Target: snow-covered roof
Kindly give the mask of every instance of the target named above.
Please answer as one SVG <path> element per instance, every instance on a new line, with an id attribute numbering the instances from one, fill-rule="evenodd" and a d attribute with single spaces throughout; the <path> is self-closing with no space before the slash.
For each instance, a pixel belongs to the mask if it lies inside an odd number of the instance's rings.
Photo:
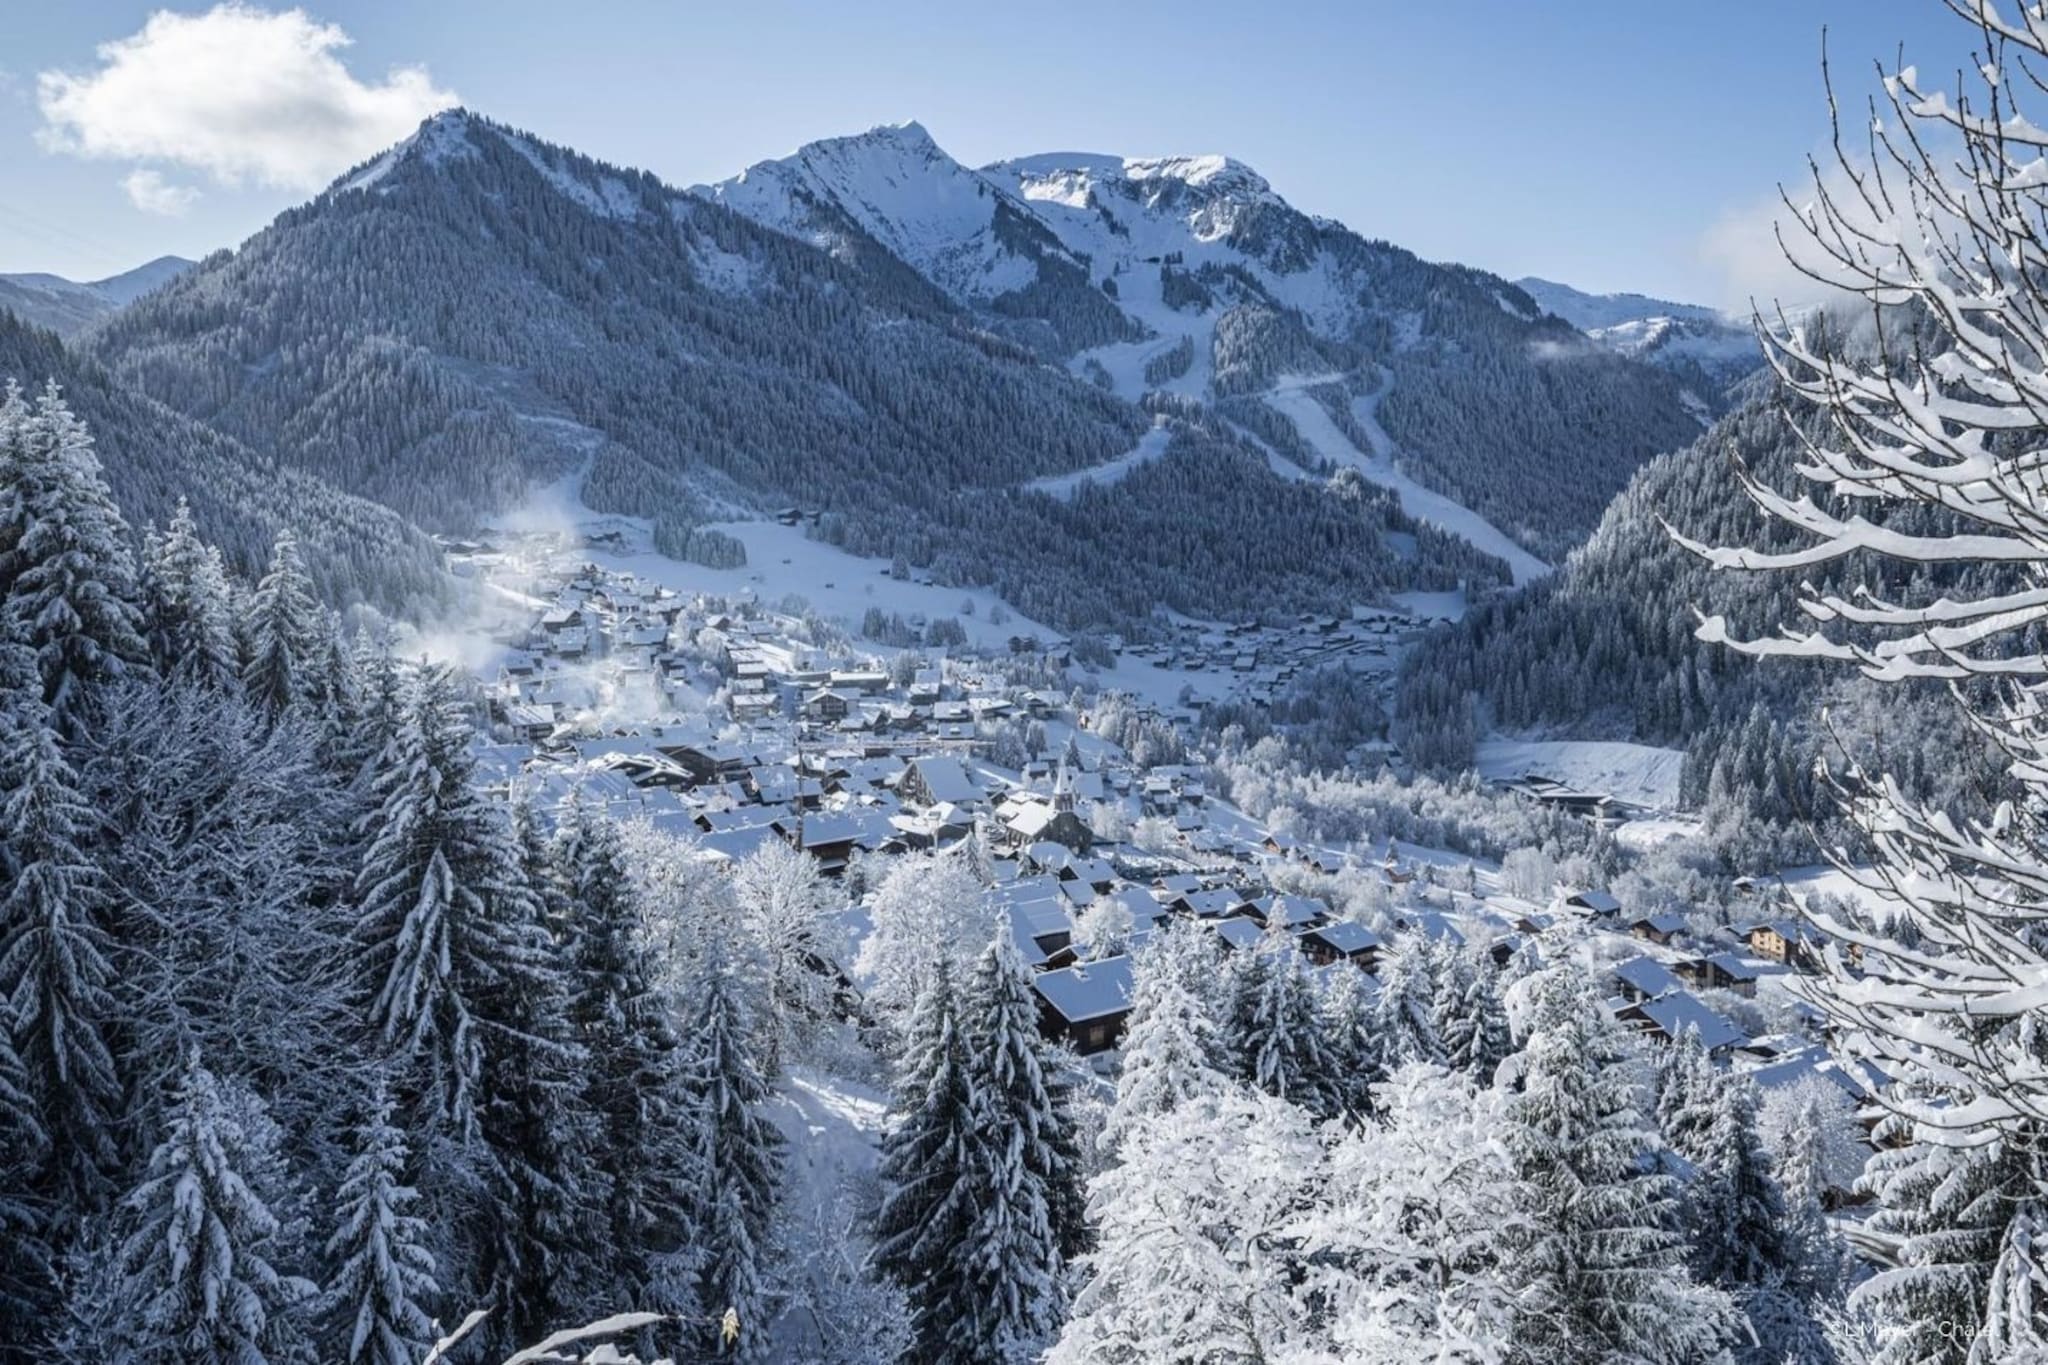
<path id="1" fill-rule="evenodd" d="M 1117 955 L 1097 961 L 1039 974 L 1032 983 L 1042 998 L 1068 1023 L 1080 1023 L 1127 1013 L 1132 1007 L 1133 973 L 1128 955 Z"/>
<path id="2" fill-rule="evenodd" d="M 1618 965 L 1614 970 L 1615 976 L 1625 984 L 1646 996 L 1654 998 L 1682 989 L 1681 981 L 1664 965 L 1650 958 L 1636 957 Z"/>
<path id="3" fill-rule="evenodd" d="M 1308 928 L 1304 933 L 1304 937 L 1314 938 L 1345 956 L 1351 956 L 1379 947 L 1379 936 L 1366 926 L 1355 921 L 1341 920 L 1336 922 Z"/>
<path id="4" fill-rule="evenodd" d="M 1701 1043 L 1709 1052 L 1746 1043 L 1748 1036 L 1687 991 L 1678 991 L 1634 1007 L 1667 1037 L 1675 1039 L 1689 1029 L 1697 1033 Z"/>
<path id="5" fill-rule="evenodd" d="M 942 756 L 917 758 L 912 764 L 926 789 L 931 800 L 967 804 L 979 801 L 983 793 L 971 780 L 958 760 Z"/>

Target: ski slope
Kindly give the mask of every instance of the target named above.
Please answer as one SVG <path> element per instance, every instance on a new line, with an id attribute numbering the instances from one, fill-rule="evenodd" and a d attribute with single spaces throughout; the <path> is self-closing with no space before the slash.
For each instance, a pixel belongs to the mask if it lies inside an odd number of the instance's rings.
<path id="1" fill-rule="evenodd" d="M 1475 747 L 1474 766 L 1482 776 L 1494 781 L 1536 774 L 1584 790 L 1604 793 L 1625 802 L 1658 810 L 1672 810 L 1678 807 L 1680 777 L 1685 756 L 1684 751 L 1615 741 L 1548 741 L 1493 738 L 1480 741 Z"/>
<path id="2" fill-rule="evenodd" d="M 1476 548 L 1505 562 L 1517 587 L 1551 573 L 1551 566 L 1527 551 L 1475 511 L 1446 496 L 1423 487 L 1395 467 L 1392 441 L 1379 426 L 1371 408 L 1391 380 L 1390 375 L 1372 398 L 1354 404 L 1354 411 L 1375 449 L 1363 452 L 1343 433 L 1308 389 L 1329 381 L 1327 377 L 1285 378 L 1263 396 L 1266 403 L 1292 421 L 1303 438 L 1318 454 L 1335 465 L 1355 469 L 1369 481 L 1394 491 L 1405 514 L 1467 541 Z"/>
<path id="3" fill-rule="evenodd" d="M 1135 469 L 1163 456 L 1170 441 L 1170 433 L 1162 418 L 1125 454 L 1095 466 L 1065 474 L 1039 478 L 1024 485 L 1029 490 L 1045 493 L 1061 501 L 1070 501 L 1083 485 L 1109 486 L 1118 482 Z"/>

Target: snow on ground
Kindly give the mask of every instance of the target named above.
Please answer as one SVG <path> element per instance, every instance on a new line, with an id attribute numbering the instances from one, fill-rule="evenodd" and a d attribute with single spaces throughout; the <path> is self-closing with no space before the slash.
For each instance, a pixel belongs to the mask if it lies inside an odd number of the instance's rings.
<path id="1" fill-rule="evenodd" d="M 1495 738 L 1480 741 L 1475 747 L 1475 769 L 1491 781 L 1537 774 L 1583 790 L 1603 793 L 1622 801 L 1666 811 L 1677 808 L 1680 775 L 1685 755 L 1684 751 L 1615 741 L 1542 741 Z"/>
<path id="2" fill-rule="evenodd" d="M 1613 832 L 1617 843 L 1633 852 L 1641 852 L 1666 843 L 1703 837 L 1704 825 L 1696 820 L 1677 817 L 1654 817 L 1646 819 L 1627 821 Z"/>
<path id="3" fill-rule="evenodd" d="M 1163 456 L 1170 441 L 1170 432 L 1163 418 L 1155 421 L 1154 427 L 1143 435 L 1131 451 L 1101 464 L 1067 474 L 1043 477 L 1026 483 L 1024 488 L 1045 493 L 1062 501 L 1070 501 L 1083 485 L 1109 486 L 1115 484 L 1138 467 Z"/>
<path id="4" fill-rule="evenodd" d="M 1463 618 L 1468 606 L 1465 592 L 1461 589 L 1435 592 L 1415 591 L 1392 594 L 1392 601 L 1413 616 L 1427 620 L 1457 621 Z"/>
<path id="5" fill-rule="evenodd" d="M 1305 441 L 1333 465 L 1352 468 L 1372 482 L 1395 491 L 1404 513 L 1466 540 L 1480 550 L 1505 561 L 1517 586 L 1548 574 L 1552 569 L 1477 513 L 1450 498 L 1423 487 L 1394 466 L 1392 441 L 1378 424 L 1373 408 L 1392 378 L 1387 375 L 1379 392 L 1354 403 L 1353 408 L 1374 449 L 1362 452 L 1338 427 L 1308 389 L 1330 381 L 1330 377 L 1285 378 L 1263 396 L 1267 404 L 1291 419 Z"/>

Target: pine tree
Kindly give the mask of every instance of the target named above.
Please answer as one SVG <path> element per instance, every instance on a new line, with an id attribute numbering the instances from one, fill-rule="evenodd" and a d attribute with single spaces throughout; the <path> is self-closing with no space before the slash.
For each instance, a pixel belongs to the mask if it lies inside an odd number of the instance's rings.
<path id="1" fill-rule="evenodd" d="M 295 534 L 288 528 L 280 531 L 273 546 L 271 564 L 251 599 L 246 629 L 248 656 L 242 679 L 250 697 L 274 715 L 298 704 L 309 703 L 320 695 L 324 637 L 331 628 L 318 602 L 303 563 Z"/>
<path id="2" fill-rule="evenodd" d="M 969 1205 L 965 1173 L 975 1147 L 973 1102 L 951 969 L 944 961 L 937 963 L 914 1002 L 906 1029 L 889 1124 L 884 1136 L 881 1169 L 885 1189 L 875 1228 L 874 1264 L 902 1288 L 908 1299 L 915 1345 L 913 1359 L 924 1365 L 945 1361 L 950 1326 L 963 1311 L 958 1301 L 965 1287 L 945 1272 L 955 1248 L 966 1241 L 974 1211 Z"/>
<path id="3" fill-rule="evenodd" d="M 364 1117 L 354 1131 L 352 1156 L 337 1192 L 340 1207 L 325 1251 L 334 1266 L 323 1300 L 323 1314 L 329 1325 L 329 1357 L 353 1365 L 415 1365 L 435 1337 L 427 1306 L 439 1292 L 424 1219 L 407 1212 L 419 1194 L 403 1182 L 408 1153 L 404 1135 L 393 1123 L 393 1102 L 380 1082 Z"/>
<path id="4" fill-rule="evenodd" d="M 973 1145 L 964 1174 L 974 1215 L 965 1243 L 955 1249 L 947 1268 L 968 1288 L 968 1313 L 950 1326 L 955 1359 L 1000 1361 L 1045 1345 L 1056 1328 L 1063 1305 L 1060 1276 L 1065 1257 L 1079 1250 L 1087 1238 L 1078 1143 L 1066 1093 L 1037 1029 L 1037 1006 L 1009 933 L 1000 933 L 976 963 L 963 1016 Z"/>
<path id="5" fill-rule="evenodd" d="M 11 1003 L 13 1038 L 40 1118 L 39 1127 L 52 1141 L 52 1176 L 70 1204 L 82 1210 L 100 1203 L 116 1158 L 115 1128 L 122 1092 L 114 1043 L 119 1011 L 112 990 L 115 974 L 103 921 L 108 899 L 104 878 L 81 846 L 94 823 L 36 685 L 33 660 L 0 626 L 0 694 L 13 699 L 0 731 L 0 878 L 0 999 Z"/>
<path id="6" fill-rule="evenodd" d="M 94 687 L 148 661 L 127 528 L 103 481 L 90 436 L 52 384 L 29 410 L 11 385 L 0 408 L 0 608 L 16 637 L 34 656 L 51 724 L 67 738 L 80 730 Z"/>
<path id="7" fill-rule="evenodd" d="M 1700 1164 L 1708 1158 L 1710 1133 L 1715 1122 L 1719 1076 L 1695 1029 L 1685 1028 L 1657 1062 L 1656 1123 L 1670 1149 L 1691 1164 Z"/>
<path id="8" fill-rule="evenodd" d="M 1389 1079 L 1376 1001 L 1366 985 L 1366 973 L 1347 969 L 1331 975 L 1323 1000 L 1322 1027 L 1327 1043 L 1340 1113 L 1355 1126 L 1377 1115 L 1378 1107 L 1373 1088 Z"/>
<path id="9" fill-rule="evenodd" d="M 132 1306 L 127 1328 L 129 1355 L 138 1365 L 211 1362 L 234 1365 L 304 1359 L 300 1313 L 313 1288 L 272 1259 L 280 1221 L 262 1200 L 250 1177 L 251 1164 L 274 1157 L 258 1145 L 270 1135 L 249 1133 L 217 1080 L 194 1055 L 188 1061 L 171 1108 L 169 1130 L 150 1158 L 145 1179 L 122 1200 L 120 1260 Z"/>
<path id="10" fill-rule="evenodd" d="M 1756 1129 L 1757 1096 L 1752 1084 L 1738 1076 L 1722 1077 L 1713 1118 L 1700 1146 L 1694 1178 L 1684 1195 L 1685 1217 L 1693 1243 L 1692 1268 L 1699 1281 L 1727 1288 L 1781 1285 L 1796 1269 L 1785 1236 L 1785 1202 Z"/>
<path id="11" fill-rule="evenodd" d="M 1725 1295 L 1691 1283 L 1684 1270 L 1685 1242 L 1675 1225 L 1673 1178 L 1649 1167 L 1656 1140 L 1637 1113 L 1625 1040 L 1570 969 L 1558 969 L 1538 982 L 1537 1020 L 1523 1057 L 1523 1089 L 1507 1106 L 1502 1138 L 1514 1168 L 1522 1226 L 1506 1241 L 1504 1271 L 1508 1282 L 1522 1287 L 1515 1305 L 1516 1360 L 1598 1363 L 1618 1359 L 1675 1365 L 1719 1359 L 1731 1337 L 1732 1311 Z"/>
<path id="12" fill-rule="evenodd" d="M 676 1034 L 645 944 L 638 892 L 627 867 L 621 837 L 612 821 L 579 810 L 560 834 L 554 855 L 573 907 L 576 990 L 569 1004 L 569 1018 L 588 1057 L 582 1091 L 582 1110 L 598 1119 L 596 1182 L 604 1194 L 609 1261 L 603 1277 L 619 1300 L 650 1310 L 682 1313 L 691 1309 L 689 1250 L 691 1245 L 690 1202 L 696 1173 L 690 1139 L 693 1104 L 688 1088 L 688 1056 Z"/>
<path id="13" fill-rule="evenodd" d="M 1437 1036 L 1432 1019 L 1438 953 L 1433 942 L 1418 930 L 1407 943 L 1385 960 L 1380 972 L 1381 987 L 1378 999 L 1378 1027 L 1386 1063 L 1390 1068 L 1414 1061 L 1437 1063 L 1443 1061 L 1443 1041 Z"/>
<path id="14" fill-rule="evenodd" d="M 413 1061 L 426 1105 L 464 1134 L 474 1132 L 492 997 L 528 975 L 546 947 L 538 941 L 532 903 L 504 817 L 473 789 L 468 725 L 451 676 L 440 668 L 426 668 L 410 690 L 405 722 L 375 789 L 381 804 L 371 823 L 375 832 L 355 884 L 371 1027 L 382 1045 Z"/>
<path id="15" fill-rule="evenodd" d="M 1176 925 L 1148 946 L 1136 965 L 1131 1014 L 1123 1043 L 1116 1097 L 1102 1132 L 1100 1146 L 1112 1152 L 1128 1133 L 1196 1098 L 1218 1091 L 1228 1083 L 1217 1065 L 1218 1047 L 1215 1024 L 1204 1001 L 1192 992 L 1178 967 L 1192 935 L 1206 931 Z"/>
<path id="16" fill-rule="evenodd" d="M 32 1195 L 37 1176 L 50 1148 L 49 1135 L 43 1126 L 27 1072 L 15 1050 L 11 1008 L 0 992 L 0 1241 L 10 1248 L 10 1255 L 0 1259 L 0 1341 L 27 1342 L 38 1339 L 43 1325 L 40 1320 L 52 1290 L 52 1249 L 43 1234 L 47 1212 Z"/>
<path id="17" fill-rule="evenodd" d="M 1500 990 L 1498 974 L 1489 958 L 1476 963 L 1458 957 L 1459 970 L 1446 974 L 1433 1022 L 1444 1049 L 1445 1064 L 1472 1077 L 1480 1085 L 1490 1084 L 1498 1067 L 1514 1049 Z"/>
<path id="18" fill-rule="evenodd" d="M 1251 1083 L 1263 1092 L 1299 1104 L 1316 1118 L 1329 1118 L 1340 1110 L 1332 1060 L 1327 1051 L 1314 989 L 1302 967 L 1303 960 L 1290 935 L 1277 925 L 1267 931 L 1257 951 L 1266 961 L 1259 994 L 1253 1004 L 1248 1031 L 1242 1041 L 1250 1059 Z"/>
<path id="19" fill-rule="evenodd" d="M 147 588 L 143 595 L 151 653 L 158 674 L 217 691 L 239 686 L 240 663 L 238 657 L 234 595 L 218 550 L 202 541 L 188 503 L 181 497 L 165 534 L 149 539 L 145 556 Z"/>
<path id="20" fill-rule="evenodd" d="M 783 1139 L 758 1110 L 770 1093 L 754 1058 L 755 1041 L 745 1002 L 723 955 L 714 949 L 704 968 L 697 1009 L 690 1026 L 699 1188 L 694 1218 L 702 1259 L 698 1277 L 698 1301 L 713 1315 L 735 1312 L 741 1325 L 740 1359 L 762 1359 L 767 1287 L 762 1276 L 770 1217 L 777 1199 Z"/>

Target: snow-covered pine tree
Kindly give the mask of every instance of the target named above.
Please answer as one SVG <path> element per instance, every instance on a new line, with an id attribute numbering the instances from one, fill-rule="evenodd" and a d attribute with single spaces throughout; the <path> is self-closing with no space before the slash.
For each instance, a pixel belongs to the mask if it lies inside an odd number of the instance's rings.
<path id="1" fill-rule="evenodd" d="M 678 1314 L 693 1311 L 690 1208 L 696 1176 L 688 1054 L 681 1043 L 645 941 L 637 887 L 627 867 L 617 825 L 600 815 L 581 808 L 572 814 L 554 851 L 574 916 L 575 987 L 567 1014 L 589 1059 L 583 1073 L 581 1109 L 598 1120 L 593 1159 L 605 1206 L 601 1275 L 611 1297 L 639 1309 Z"/>
<path id="2" fill-rule="evenodd" d="M 690 1083 L 697 1107 L 694 1117 L 698 1182 L 694 1220 L 701 1259 L 698 1274 L 698 1300 L 714 1318 L 734 1311 L 741 1325 L 737 1359 L 763 1360 L 768 1288 L 762 1276 L 770 1218 L 778 1197 L 784 1140 L 759 1110 L 770 1094 L 755 1058 L 756 1040 L 740 985 L 715 946 L 703 965 L 696 1010 L 689 1023 L 688 1042 L 692 1055 Z"/>
<path id="3" fill-rule="evenodd" d="M 1250 1058 L 1251 1082 L 1260 1090 L 1299 1105 L 1319 1120 L 1334 1116 L 1341 1108 L 1335 1081 L 1335 1063 L 1328 1052 L 1315 989 L 1304 968 L 1304 960 L 1291 934 L 1277 923 L 1265 932 L 1256 952 L 1266 960 L 1260 992 L 1254 1003 L 1242 1044 Z"/>
<path id="4" fill-rule="evenodd" d="M 93 688 L 131 668 L 148 666 L 128 530 L 105 485 L 89 434 L 52 384 L 30 408 L 11 384 L 0 402 L 0 609 L 35 658 L 51 724 L 67 738 L 82 728 Z"/>
<path id="5" fill-rule="evenodd" d="M 1471 958 L 1461 953 L 1450 955 L 1458 968 L 1442 976 L 1432 1023 L 1444 1048 L 1444 1062 L 1450 1068 L 1469 1074 L 1478 1085 L 1489 1085 L 1499 1065 L 1514 1049 L 1497 973 L 1490 957 Z"/>
<path id="6" fill-rule="evenodd" d="M 427 1245 L 426 1221 L 409 1211 L 419 1196 L 404 1180 L 409 1153 L 403 1133 L 393 1123 L 393 1101 L 380 1080 L 354 1132 L 349 1164 L 336 1193 L 338 1207 L 326 1250 L 331 1268 L 321 1303 L 327 1358 L 353 1365 L 415 1365 L 435 1338 L 429 1309 L 438 1292 L 434 1258 Z"/>
<path id="7" fill-rule="evenodd" d="M 1693 1244 L 1691 1266 L 1699 1281 L 1732 1289 L 1784 1284 L 1796 1270 L 1785 1236 L 1785 1201 L 1756 1128 L 1757 1097 L 1753 1084 L 1740 1076 L 1721 1076 L 1711 1123 L 1698 1146 L 1694 1176 L 1683 1196 L 1686 1222 Z"/>
<path id="8" fill-rule="evenodd" d="M 299 551 L 296 535 L 288 527 L 277 533 L 270 564 L 250 600 L 245 630 L 248 657 L 242 676 L 249 697 L 274 715 L 293 706 L 313 701 L 323 690 L 321 675 L 326 663 L 325 637 L 332 628 L 318 601 Z"/>
<path id="9" fill-rule="evenodd" d="M 1705 1161 L 1710 1153 L 1709 1136 L 1717 1115 L 1716 1098 L 1720 1077 L 1696 1030 L 1685 1027 L 1657 1060 L 1655 1116 L 1659 1130 L 1671 1150 L 1693 1165 Z"/>
<path id="10" fill-rule="evenodd" d="M 525 977 L 546 949 L 504 814 L 473 788 L 469 727 L 453 675 L 441 667 L 422 668 L 409 690 L 405 720 L 375 787 L 380 803 L 370 822 L 374 834 L 355 884 L 369 1025 L 382 1046 L 408 1061 L 413 1083 L 429 1111 L 465 1134 L 474 1134 L 489 1020 L 508 983 Z"/>
<path id="11" fill-rule="evenodd" d="M 103 1203 L 116 1161 L 116 1127 L 122 1091 L 114 1040 L 119 1023 L 109 939 L 103 923 L 108 892 L 103 876 L 82 845 L 94 822 L 52 725 L 32 654 L 0 623 L 0 830 L 0 1000 L 9 1001 L 14 1042 L 43 1131 L 52 1143 L 49 1178 L 67 1208 L 81 1212 Z"/>
<path id="12" fill-rule="evenodd" d="M 40 1338 L 52 1288 L 52 1249 L 43 1233 L 47 1210 L 33 1197 L 37 1179 L 50 1145 L 25 1069 L 14 1047 L 11 1006 L 0 992 L 0 1242 L 10 1248 L 10 1255 L 0 1259 L 0 1340 L 24 1343 Z"/>
<path id="13" fill-rule="evenodd" d="M 188 503 L 182 497 L 164 534 L 149 539 L 145 555 L 146 591 L 142 594 L 147 635 L 157 673 L 216 691 L 238 686 L 240 677 L 234 593 L 218 550 L 201 539 Z"/>
<path id="14" fill-rule="evenodd" d="M 1375 1088 L 1389 1078 L 1376 1000 L 1369 986 L 1366 972 L 1352 970 L 1329 974 L 1322 1002 L 1322 1026 L 1336 1083 L 1336 1096 L 1342 1116 L 1355 1126 L 1376 1116 Z"/>
<path id="15" fill-rule="evenodd" d="M 1989 1277 L 2009 1222 L 2048 1196 L 2048 1169 L 2014 1156 L 2039 1150 L 2048 1127 L 2048 1050 L 2040 1045 L 2048 953 L 2038 929 L 2048 906 L 2048 660 L 2039 641 L 2048 606 L 2037 577 L 2048 556 L 2048 503 L 2039 474 L 2043 402 L 2048 400 L 2048 277 L 2041 269 L 2048 183 L 2039 173 L 2043 139 L 2024 107 L 2039 91 L 2023 74 L 2048 56 L 2048 29 L 2034 9 L 1986 1 L 1950 5 L 1972 59 L 1886 69 L 1869 155 L 1840 153 L 1781 234 L 1794 265 L 1862 299 L 1868 324 L 1854 340 L 1839 322 L 1760 330 L 1802 448 L 1803 495 L 1781 492 L 1738 464 L 1734 475 L 1786 548 L 1712 547 L 1673 533 L 1713 569 L 1793 574 L 1807 628 L 1746 641 L 1723 616 L 1703 617 L 1696 635 L 1750 654 L 1830 659 L 1882 684 L 1941 681 L 2000 752 L 2014 789 L 1986 818 L 1969 818 L 1912 798 L 1906 781 L 1857 765 L 1820 777 L 1861 846 L 1825 852 L 1880 910 L 1866 919 L 1805 906 L 1828 948 L 1818 977 L 1795 978 L 1795 987 L 1830 1017 L 1834 1045 L 1898 1078 L 1885 1101 L 1928 1140 L 1875 1171 L 1908 1235 L 1902 1266 L 1865 1287 L 1914 1343 L 1896 1358 L 1952 1359 L 1955 1328 L 1988 1320 Z M 1831 592 L 1814 566 L 1861 562 L 1883 581 Z M 2024 1340 L 2032 1323 L 1987 1326 L 1985 1340 Z M 1812 412 L 1826 418 L 1819 434 L 1798 419 Z M 1996 1199 L 1968 1194 L 1979 1176 Z"/>
<path id="16" fill-rule="evenodd" d="M 1006 927 L 978 959 L 966 993 L 962 1016 L 973 1145 L 964 1173 L 973 1220 L 947 1268 L 967 1285 L 966 1316 L 953 1324 L 950 1335 L 955 1360 L 1001 1362 L 1043 1349 L 1056 1329 L 1063 1306 L 1062 1266 L 1085 1245 L 1087 1233 L 1080 1151 L 1065 1082 L 1038 1030 L 1038 1009 L 1022 963 Z"/>
<path id="17" fill-rule="evenodd" d="M 1383 958 L 1377 1007 L 1379 1035 L 1387 1066 L 1393 1067 L 1413 1061 L 1440 1063 L 1443 1058 L 1442 1040 L 1436 1034 L 1432 1018 L 1439 951 L 1433 940 L 1418 930 Z"/>
<path id="18" fill-rule="evenodd" d="M 144 1179 L 122 1199 L 120 1261 L 132 1310 L 124 1318 L 126 1358 L 142 1365 L 270 1365 L 311 1360 L 301 1319 L 315 1290 L 288 1265 L 272 1264 L 279 1220 L 261 1198 L 250 1176 L 251 1165 L 275 1157 L 257 1146 L 272 1134 L 248 1132 L 220 1082 L 194 1055 L 189 1058 L 170 1109 L 168 1131 L 152 1153 Z"/>
<path id="19" fill-rule="evenodd" d="M 1559 968 L 1538 979 L 1535 1024 L 1521 1060 L 1522 1089 L 1505 1107 L 1500 1137 L 1514 1169 L 1519 1224 L 1504 1241 L 1504 1274 L 1518 1287 L 1514 1312 L 1515 1359 L 1593 1365 L 1624 1359 L 1655 1365 L 1694 1365 L 1722 1358 L 1732 1338 L 1734 1312 L 1724 1293 L 1692 1282 L 1685 1269 L 1686 1242 L 1677 1228 L 1673 1178 L 1654 1169 L 1655 1136 L 1639 1114 L 1628 1039 L 1609 1021 L 1573 968 Z"/>
<path id="20" fill-rule="evenodd" d="M 974 1110 L 951 966 L 937 962 L 915 998 L 905 1029 L 889 1121 L 882 1144 L 883 1199 L 875 1224 L 874 1263 L 907 1295 L 914 1341 L 912 1359 L 922 1365 L 944 1362 L 951 1325 L 960 1315 L 965 1286 L 944 1272 L 956 1249 L 966 1241 L 974 1212 L 967 1201 L 966 1167 L 974 1152 Z"/>
<path id="21" fill-rule="evenodd" d="M 1131 1013 L 1123 1042 L 1116 1096 L 1103 1129 L 1099 1145 L 1112 1154 L 1131 1131 L 1202 1095 L 1216 1093 L 1229 1083 L 1218 1065 L 1219 1045 L 1207 1004 L 1191 990 L 1179 966 L 1195 936 L 1208 931 L 1178 922 L 1148 944 L 1136 962 Z"/>

